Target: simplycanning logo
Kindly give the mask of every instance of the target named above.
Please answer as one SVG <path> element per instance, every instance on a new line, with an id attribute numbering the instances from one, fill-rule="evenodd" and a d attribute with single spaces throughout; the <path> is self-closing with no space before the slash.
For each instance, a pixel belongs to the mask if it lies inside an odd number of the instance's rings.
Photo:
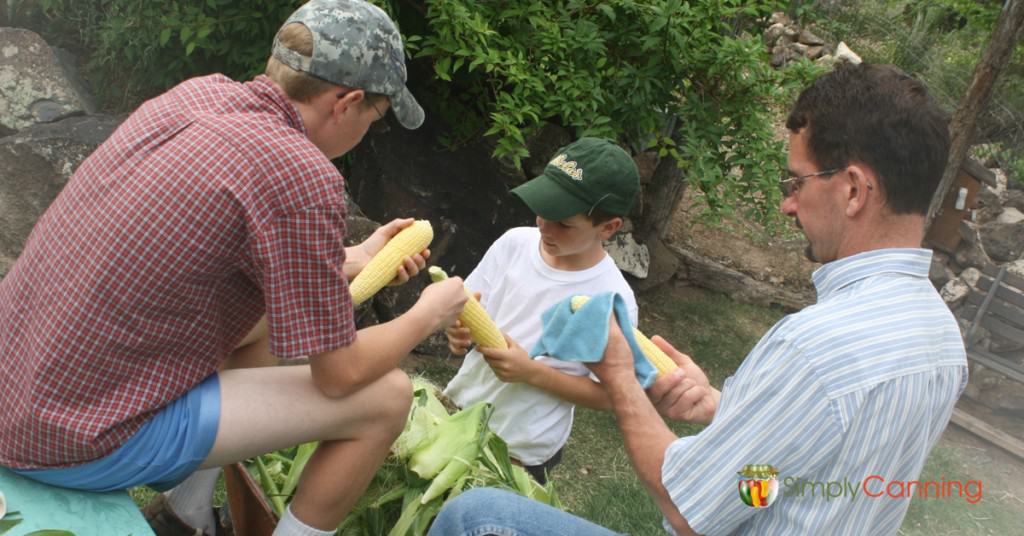
<path id="1" fill-rule="evenodd" d="M 793 476 L 786 476 L 783 480 L 783 497 L 821 498 L 827 501 L 843 498 L 853 500 L 861 496 L 871 499 L 908 499 L 916 497 L 922 499 L 938 499 L 961 498 L 971 504 L 976 504 L 983 499 L 983 489 L 981 480 L 968 480 L 964 481 L 946 480 L 944 476 L 939 480 L 925 481 L 889 480 L 875 473 L 856 483 L 849 480 L 821 482 Z M 745 465 L 739 473 L 739 495 L 744 504 L 757 508 L 767 508 L 776 501 L 779 489 L 779 470 L 770 465 Z"/>
<path id="2" fill-rule="evenodd" d="M 767 508 L 774 502 L 778 495 L 778 485 L 777 476 L 779 471 L 770 465 L 748 465 L 739 470 L 739 493 L 742 501 L 748 506 L 758 508 Z"/>
<path id="3" fill-rule="evenodd" d="M 978 480 L 957 481 L 946 480 L 944 476 L 939 480 L 925 481 L 888 480 L 882 476 L 875 474 L 867 477 L 856 485 L 847 479 L 825 482 L 813 481 L 798 477 L 786 477 L 784 481 L 786 497 L 820 497 L 828 501 L 840 498 L 856 499 L 860 495 L 873 499 L 901 499 L 906 498 L 935 499 L 962 498 L 970 504 L 977 504 L 983 497 L 982 481 Z"/>

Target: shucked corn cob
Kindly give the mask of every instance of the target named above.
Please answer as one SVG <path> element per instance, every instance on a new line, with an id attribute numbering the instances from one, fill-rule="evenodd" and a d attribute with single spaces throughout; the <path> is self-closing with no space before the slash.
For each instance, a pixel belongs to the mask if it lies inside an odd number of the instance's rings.
<path id="1" fill-rule="evenodd" d="M 349 286 L 354 306 L 366 301 L 395 278 L 404 257 L 419 253 L 428 247 L 433 238 L 432 226 L 428 220 L 416 220 L 414 223 L 404 228 L 393 237 L 387 243 L 367 264 L 353 280 Z"/>
<path id="2" fill-rule="evenodd" d="M 657 377 L 660 378 L 678 368 L 677 364 L 645 335 L 634 327 L 633 334 L 640 348 L 649 362 L 654 366 L 657 371 Z M 590 299 L 589 296 L 576 295 L 571 299 L 571 308 L 573 312 L 577 311 L 585 303 Z"/>
<path id="3" fill-rule="evenodd" d="M 479 302 L 467 288 L 466 291 L 468 299 L 458 320 L 470 330 L 471 339 L 480 347 L 486 347 L 504 349 L 508 348 L 506 341 L 500 331 Z M 444 270 L 436 266 L 432 266 L 427 270 L 433 282 L 444 280 L 448 277 Z"/>

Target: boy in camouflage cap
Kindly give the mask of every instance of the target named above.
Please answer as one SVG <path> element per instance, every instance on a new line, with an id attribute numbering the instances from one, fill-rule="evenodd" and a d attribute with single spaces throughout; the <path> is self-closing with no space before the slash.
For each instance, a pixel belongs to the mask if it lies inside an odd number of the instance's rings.
<path id="1" fill-rule="evenodd" d="M 409 312 L 392 321 L 356 332 L 348 283 L 388 239 L 413 220 L 393 220 L 356 247 L 345 248 L 344 180 L 330 160 L 351 150 L 390 107 L 403 127 L 419 127 L 424 113 L 407 89 L 401 36 L 383 11 L 360 0 L 312 0 L 290 16 L 276 37 L 265 75 L 242 84 L 217 74 L 188 80 L 142 105 L 81 166 L 37 224 L 18 261 L 0 284 L 0 381 L 0 465 L 51 485 L 98 491 L 147 485 L 164 491 L 145 512 L 158 534 L 215 534 L 211 497 L 221 466 L 306 441 L 321 441 L 275 534 L 331 534 L 363 492 L 403 426 L 411 401 L 411 382 L 395 366 L 422 338 L 454 321 L 466 298 L 460 278 L 429 286 Z M 400 284 L 425 265 L 426 251 L 408 258 L 395 274 Z M 307 366 L 272 367 L 276 360 L 309 356 Z"/>

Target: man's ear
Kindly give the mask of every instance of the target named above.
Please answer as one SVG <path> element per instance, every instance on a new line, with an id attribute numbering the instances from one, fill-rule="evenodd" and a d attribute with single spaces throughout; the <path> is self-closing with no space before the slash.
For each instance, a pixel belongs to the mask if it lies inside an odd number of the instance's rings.
<path id="1" fill-rule="evenodd" d="M 346 113 L 354 109 L 353 106 L 361 101 L 365 98 L 365 92 L 361 89 L 355 89 L 345 92 L 342 90 L 337 91 L 337 97 L 332 108 L 332 116 L 336 119 L 340 119 Z"/>
<path id="2" fill-rule="evenodd" d="M 862 211 L 870 200 L 872 195 L 878 195 L 875 175 L 870 169 L 860 164 L 851 164 L 845 171 L 845 176 L 847 197 L 846 216 L 853 217 Z"/>

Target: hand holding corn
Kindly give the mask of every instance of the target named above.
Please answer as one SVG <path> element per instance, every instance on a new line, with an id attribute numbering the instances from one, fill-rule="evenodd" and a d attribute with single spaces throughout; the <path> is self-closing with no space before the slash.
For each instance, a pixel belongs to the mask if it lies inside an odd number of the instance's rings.
<path id="1" fill-rule="evenodd" d="M 416 316 L 429 318 L 432 323 L 429 328 L 431 332 L 446 328 L 457 320 L 468 300 L 461 278 L 457 277 L 428 285 L 422 292 L 416 303 L 409 312 L 417 311 Z"/>
<path id="2" fill-rule="evenodd" d="M 679 368 L 677 364 L 643 334 L 639 330 L 634 327 L 633 332 L 634 337 L 647 360 L 655 367 L 659 379 Z M 589 300 L 589 296 L 573 296 L 571 303 L 571 308 L 574 313 L 581 307 Z"/>
<path id="3" fill-rule="evenodd" d="M 532 360 L 526 350 L 521 347 L 510 338 L 507 338 L 508 349 L 480 347 L 479 350 L 488 365 L 499 380 L 506 383 L 521 383 L 534 384 L 539 367 L 547 367 L 537 361 Z"/>
<path id="4" fill-rule="evenodd" d="M 455 356 L 464 356 L 469 350 L 473 343 L 471 337 L 470 330 L 462 325 L 460 321 L 456 320 L 453 324 L 446 328 L 445 332 L 448 342 L 449 351 Z M 476 298 L 479 302 L 479 297 Z"/>
<path id="5" fill-rule="evenodd" d="M 364 250 L 373 250 L 376 246 L 380 248 L 360 271 L 350 284 L 350 291 L 354 305 L 358 305 L 366 301 L 397 277 L 401 280 L 403 268 L 406 281 L 412 274 L 408 273 L 411 267 L 407 265 L 406 258 L 417 256 L 426 250 L 434 236 L 429 220 L 417 220 L 399 231 L 381 247 L 378 244 L 391 232 L 387 227 L 400 225 L 402 221 L 396 220 L 378 230 L 362 246 Z M 419 269 L 419 265 L 414 265 L 417 273 Z"/>
<path id="6" fill-rule="evenodd" d="M 461 325 L 469 329 L 471 340 L 481 347 L 491 347 L 503 349 L 508 349 L 507 344 L 503 336 L 477 299 L 470 291 L 466 288 L 467 301 L 459 318 Z M 436 282 L 442 281 L 449 276 L 439 267 L 433 266 L 428 269 L 431 279 Z"/>

